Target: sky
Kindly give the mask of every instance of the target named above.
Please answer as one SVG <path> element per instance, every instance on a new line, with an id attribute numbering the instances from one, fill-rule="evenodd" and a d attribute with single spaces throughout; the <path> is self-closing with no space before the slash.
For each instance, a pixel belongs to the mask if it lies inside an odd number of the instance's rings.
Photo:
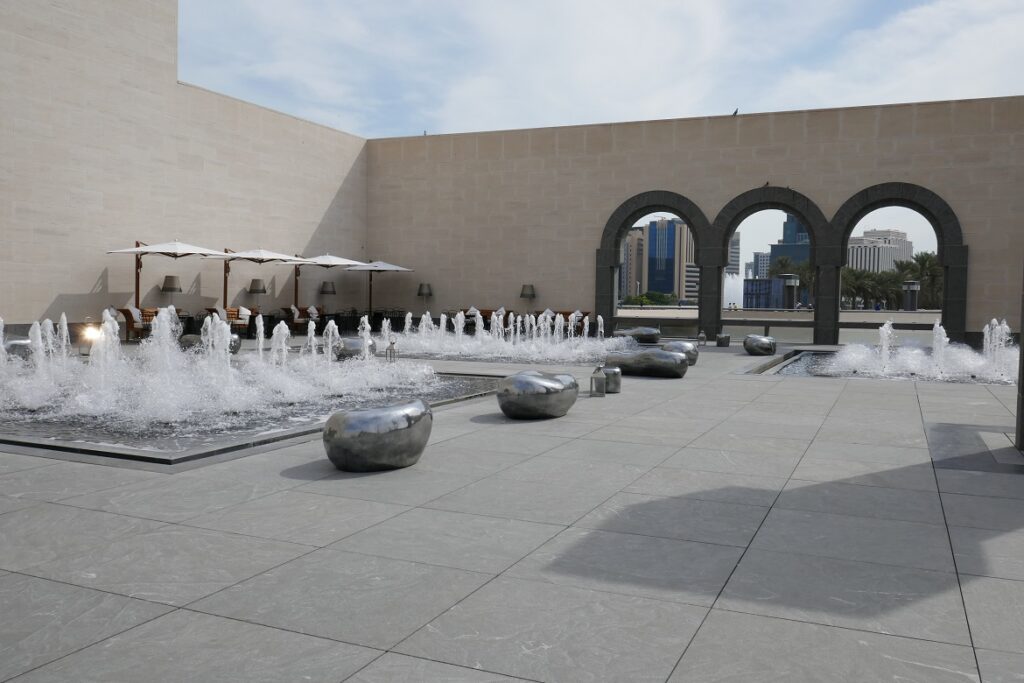
<path id="1" fill-rule="evenodd" d="M 729 114 L 806 109 L 1024 94 L 1024 0 L 575 0 L 179 0 L 179 79 L 303 118 L 369 138 Z M 769 242 L 744 240 L 744 260 Z M 770 223 L 768 214 L 750 218 Z"/>

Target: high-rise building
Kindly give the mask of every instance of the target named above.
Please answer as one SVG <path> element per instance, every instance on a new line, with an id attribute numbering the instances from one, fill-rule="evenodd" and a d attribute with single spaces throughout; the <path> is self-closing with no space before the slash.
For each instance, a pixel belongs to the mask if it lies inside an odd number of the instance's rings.
<path id="1" fill-rule="evenodd" d="M 739 232 L 735 232 L 730 239 L 728 251 L 728 261 L 725 270 L 725 274 L 740 275 L 740 259 L 741 255 L 740 236 Z"/>
<path id="2" fill-rule="evenodd" d="M 770 262 L 773 263 L 785 255 L 795 265 L 808 261 L 810 257 L 810 236 L 805 226 L 792 214 L 787 214 L 783 227 L 783 238 L 776 243 L 770 246 Z"/>
<path id="3" fill-rule="evenodd" d="M 681 298 L 696 299 L 699 282 L 699 270 L 694 263 L 695 245 L 691 232 L 682 221 L 672 218 L 661 218 L 631 230 L 624 239 L 620 254 L 619 289 L 621 297 L 649 291 L 676 294 Z"/>
<path id="4" fill-rule="evenodd" d="M 852 268 L 874 272 L 880 272 L 894 270 L 896 261 L 908 261 L 913 259 L 913 244 L 907 237 L 907 233 L 896 230 L 866 230 L 863 236 L 851 237 L 848 242 L 847 265 Z"/>
<path id="5" fill-rule="evenodd" d="M 745 264 L 745 273 L 744 277 L 748 279 L 763 279 L 768 277 L 771 256 L 770 252 L 752 252 L 753 259 Z"/>

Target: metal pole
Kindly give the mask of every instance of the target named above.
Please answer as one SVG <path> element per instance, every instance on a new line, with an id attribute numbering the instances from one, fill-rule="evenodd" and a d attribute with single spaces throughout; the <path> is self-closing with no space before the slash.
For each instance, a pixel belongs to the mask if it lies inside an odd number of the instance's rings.
<path id="1" fill-rule="evenodd" d="M 294 268 L 295 272 L 295 283 L 293 299 L 294 306 L 298 309 L 298 305 L 299 295 L 298 297 L 299 287 L 300 267 L 297 263 Z"/>
<path id="2" fill-rule="evenodd" d="M 1020 361 L 1019 374 L 1017 383 L 1018 389 L 1016 422 L 1015 441 L 1016 448 L 1024 452 L 1024 334 L 1020 335 Z M 1023 329 L 1024 327 L 1024 285 L 1022 285 L 1021 304 L 1021 323 Z"/>

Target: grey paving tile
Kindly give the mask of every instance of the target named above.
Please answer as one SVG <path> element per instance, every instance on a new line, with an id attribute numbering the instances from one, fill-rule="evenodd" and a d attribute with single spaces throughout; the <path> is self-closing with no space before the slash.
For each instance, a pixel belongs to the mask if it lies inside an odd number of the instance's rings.
<path id="1" fill-rule="evenodd" d="M 624 424 L 615 424 L 604 427 L 584 435 L 581 439 L 629 444 L 664 446 L 679 448 L 686 445 L 703 432 L 696 430 L 685 432 L 679 431 L 675 432 L 661 431 L 629 425 L 628 422 Z"/>
<path id="2" fill-rule="evenodd" d="M 196 476 L 191 474 L 178 474 L 172 476 L 70 498 L 62 501 L 66 505 L 175 523 L 264 496 L 279 489 L 275 487 L 244 481 L 230 481 L 225 479 Z"/>
<path id="3" fill-rule="evenodd" d="M 625 492 L 672 497 L 680 497 L 763 506 L 771 506 L 787 481 L 783 478 L 750 476 L 735 474 L 689 470 L 666 467 L 657 467 L 624 489 Z"/>
<path id="4" fill-rule="evenodd" d="M 1024 500 L 985 497 L 942 493 L 942 500 L 946 518 L 950 526 L 960 526 L 1011 531 L 1024 529 Z"/>
<path id="5" fill-rule="evenodd" d="M 521 481 L 561 483 L 572 486 L 584 481 L 589 486 L 599 485 L 609 487 L 616 490 L 628 485 L 643 475 L 649 468 L 610 462 L 596 462 L 585 459 L 567 458 L 537 457 L 502 471 L 495 476 Z"/>
<path id="6" fill-rule="evenodd" d="M 931 492 L 877 487 L 831 482 L 810 482 L 791 480 L 779 496 L 776 507 L 782 508 L 918 522 L 932 524 L 943 524 L 943 516 L 938 494 Z"/>
<path id="7" fill-rule="evenodd" d="M 36 670 L 19 680 L 40 683 L 46 682 L 109 683 L 145 680 L 149 683 L 176 683 L 182 681 L 208 681 L 250 683 L 274 683 L 293 680 L 335 682 L 359 670 L 379 654 L 374 650 L 183 610 L 178 610 Z"/>
<path id="8" fill-rule="evenodd" d="M 640 681 L 664 681 L 706 612 L 705 608 L 537 582 L 498 578 L 441 616 L 397 647 L 399 652 L 536 680 Z"/>
<path id="9" fill-rule="evenodd" d="M 56 464 L 59 462 L 52 459 L 8 453 L 0 453 L 0 475 Z"/>
<path id="10" fill-rule="evenodd" d="M 726 586 L 717 606 L 724 609 L 930 640 L 955 644 L 968 645 L 970 641 L 955 574 L 802 555 L 794 555 L 750 549 L 746 554 Z"/>
<path id="11" fill-rule="evenodd" d="M 961 574 L 970 574 L 1024 581 L 1024 528 L 1011 531 L 950 526 L 949 530 L 958 570 Z"/>
<path id="12" fill-rule="evenodd" d="M 338 471 L 328 459 L 320 441 L 317 445 L 318 449 L 307 448 L 289 451 L 281 450 L 253 455 L 222 463 L 196 469 L 189 472 L 191 476 L 211 478 L 236 482 L 246 482 L 258 485 L 265 489 L 282 490 L 296 487 L 309 482 L 321 479 Z"/>
<path id="13" fill-rule="evenodd" d="M 688 444 L 695 448 L 730 450 L 744 452 L 748 452 L 752 445 L 752 441 L 756 440 L 757 447 L 769 452 L 803 454 L 810 442 L 811 438 L 756 437 L 745 434 L 738 434 L 729 432 L 727 422 L 721 428 L 703 435 Z"/>
<path id="14" fill-rule="evenodd" d="M 964 602 L 976 647 L 1024 654 L 1024 582 L 986 577 L 964 577 L 961 582 Z"/>
<path id="15" fill-rule="evenodd" d="M 931 462 L 927 448 L 910 448 L 887 445 L 848 443 L 815 440 L 806 451 L 805 457 L 820 460 L 856 461 L 886 463 L 894 465 L 911 465 Z"/>
<path id="16" fill-rule="evenodd" d="M 524 680 L 485 672 L 470 668 L 456 666 L 393 653 L 387 653 L 346 681 L 346 683 L 420 683 L 426 681 L 437 683 L 511 683 Z"/>
<path id="17" fill-rule="evenodd" d="M 200 529 L 168 525 L 154 530 L 132 535 L 75 555 L 63 555 L 57 559 L 24 570 L 34 575 L 138 598 L 175 605 L 183 605 L 308 552 L 309 547 Z"/>
<path id="18" fill-rule="evenodd" d="M 467 476 L 424 470 L 411 467 L 397 470 L 367 473 L 339 473 L 302 486 L 298 491 L 414 506 L 421 505 L 469 484 L 478 479 L 477 475 Z"/>
<path id="19" fill-rule="evenodd" d="M 863 415 L 858 419 L 828 418 L 822 426 L 815 438 L 821 441 L 836 441 L 844 443 L 875 444 L 886 446 L 909 447 L 927 447 L 928 444 L 923 426 L 919 423 L 915 426 L 893 428 L 884 426 L 883 420 L 894 420 L 892 412 L 879 407 L 878 420 L 869 420 L 867 415 Z M 833 410 L 833 414 L 842 409 L 838 407 Z"/>
<path id="20" fill-rule="evenodd" d="M 490 433 L 503 435 L 532 434 L 572 439 L 579 437 L 598 429 L 607 424 L 607 420 L 599 416 L 570 413 L 568 416 L 551 420 L 514 420 L 503 417 L 502 423 L 489 429 Z"/>
<path id="21" fill-rule="evenodd" d="M 954 493 L 981 496 L 1012 498 L 1024 500 L 1024 474 L 1009 474 L 963 470 L 936 469 L 936 474 L 940 491 L 947 493 Z"/>
<path id="22" fill-rule="evenodd" d="M 549 482 L 523 481 L 495 476 L 472 484 L 428 503 L 427 508 L 494 516 L 543 523 L 569 525 L 593 509 L 613 494 L 618 487 L 606 485 L 581 485 L 576 487 L 568 486 L 565 481 Z"/>
<path id="23" fill-rule="evenodd" d="M 580 460 L 588 460 L 594 462 L 609 462 L 648 468 L 652 467 L 660 463 L 670 456 L 676 449 L 671 446 L 650 445 L 640 448 L 630 447 L 614 441 L 603 441 L 584 439 L 576 439 L 543 454 L 544 458 L 566 458 Z"/>
<path id="24" fill-rule="evenodd" d="M 670 683 L 712 683 L 750 681 L 775 681 L 791 683 L 819 683 L 829 681 L 856 681 L 860 683 L 901 681 L 927 683 L 966 683 L 979 681 L 972 648 L 848 630 L 827 626 L 716 610 L 712 610 L 670 679 Z"/>
<path id="25" fill-rule="evenodd" d="M 46 503 L 39 504 L 0 516 L 0 567 L 13 571 L 18 571 L 59 558 L 78 555 L 123 538 L 162 527 L 163 523 Z"/>
<path id="26" fill-rule="evenodd" d="M 475 479 L 485 477 L 518 464 L 535 456 L 488 451 L 473 451 L 448 447 L 446 443 L 429 446 L 415 466 L 419 470 L 424 470 L 467 477 Z"/>
<path id="27" fill-rule="evenodd" d="M 836 482 L 848 484 L 927 491 L 937 491 L 935 476 L 931 463 L 900 465 L 859 461 L 821 460 L 804 457 L 792 474 L 792 479 L 820 482 Z"/>
<path id="28" fill-rule="evenodd" d="M 338 551 L 322 549 L 204 599 L 190 606 L 197 610 L 261 624 L 383 649 L 390 648 L 486 582 L 489 575 L 448 568 Z"/>
<path id="29" fill-rule="evenodd" d="M 978 648 L 976 652 L 982 678 L 985 683 L 1019 683 L 1024 682 L 1024 655 L 986 650 Z"/>
<path id="30" fill-rule="evenodd" d="M 750 547 L 783 552 L 790 552 L 948 572 L 955 571 L 945 526 L 892 520 L 783 509 L 773 509 L 754 539 Z"/>
<path id="31" fill-rule="evenodd" d="M 34 505 L 39 503 L 39 501 L 25 498 L 13 498 L 5 496 L 0 496 L 0 514 L 2 514 Z"/>
<path id="32" fill-rule="evenodd" d="M 147 602 L 17 574 L 0 574 L 0 642 L 0 680 L 5 680 L 59 658 L 69 653 L 168 612 L 171 608 Z"/>
<path id="33" fill-rule="evenodd" d="M 609 499 L 577 522 L 575 526 L 595 529 L 744 547 L 749 543 L 768 511 L 767 507 L 762 507 L 685 498 L 672 498 L 620 493 Z"/>
<path id="34" fill-rule="evenodd" d="M 344 539 L 331 546 L 332 549 L 356 552 L 494 574 L 502 571 L 562 530 L 561 526 L 419 508 L 409 511 L 371 528 Z"/>
<path id="35" fill-rule="evenodd" d="M 57 462 L 47 466 L 18 471 L 0 476 L 0 495 L 46 501 L 55 501 L 67 499 L 79 495 L 144 481 L 163 479 L 166 475 L 137 470 L 69 462 Z"/>
<path id="36" fill-rule="evenodd" d="M 293 491 L 283 491 L 189 520 L 187 525 L 316 546 L 325 546 L 354 533 L 404 512 L 409 507 L 392 504 Z"/>
<path id="37" fill-rule="evenodd" d="M 685 447 L 660 464 L 664 467 L 675 467 L 684 469 L 757 476 L 788 478 L 801 458 L 800 453 L 776 453 L 758 452 L 752 449 L 746 452 Z"/>
<path id="38" fill-rule="evenodd" d="M 515 434 L 505 433 L 498 438 L 489 430 L 484 430 L 471 433 L 455 438 L 446 443 L 461 449 L 467 448 L 530 455 L 535 455 L 549 450 L 565 443 L 569 439 L 537 434 Z"/>
<path id="39" fill-rule="evenodd" d="M 579 528 L 570 528 L 529 555 L 506 572 L 507 576 L 641 596 L 710 607 L 741 556 L 742 548 Z"/>

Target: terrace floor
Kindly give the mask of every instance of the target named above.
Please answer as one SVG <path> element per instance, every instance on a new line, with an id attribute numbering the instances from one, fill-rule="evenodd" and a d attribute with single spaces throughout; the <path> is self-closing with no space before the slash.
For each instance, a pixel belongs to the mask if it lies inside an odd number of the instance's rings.
<path id="1" fill-rule="evenodd" d="M 318 438 L 231 460 L 167 471 L 56 460 L 9 452 L 0 454 L 0 680 L 37 681 L 560 681 L 1019 681 L 1024 671 L 1024 458 L 1011 446 L 1015 387 L 794 378 L 736 373 L 756 361 L 735 348 L 707 350 L 683 380 L 624 379 L 622 394 L 580 399 L 566 418 L 515 423 L 502 417 L 493 397 L 437 408 L 431 444 L 416 467 L 368 475 L 339 474 L 327 461 Z M 437 364 L 469 371 L 492 364 Z"/>

